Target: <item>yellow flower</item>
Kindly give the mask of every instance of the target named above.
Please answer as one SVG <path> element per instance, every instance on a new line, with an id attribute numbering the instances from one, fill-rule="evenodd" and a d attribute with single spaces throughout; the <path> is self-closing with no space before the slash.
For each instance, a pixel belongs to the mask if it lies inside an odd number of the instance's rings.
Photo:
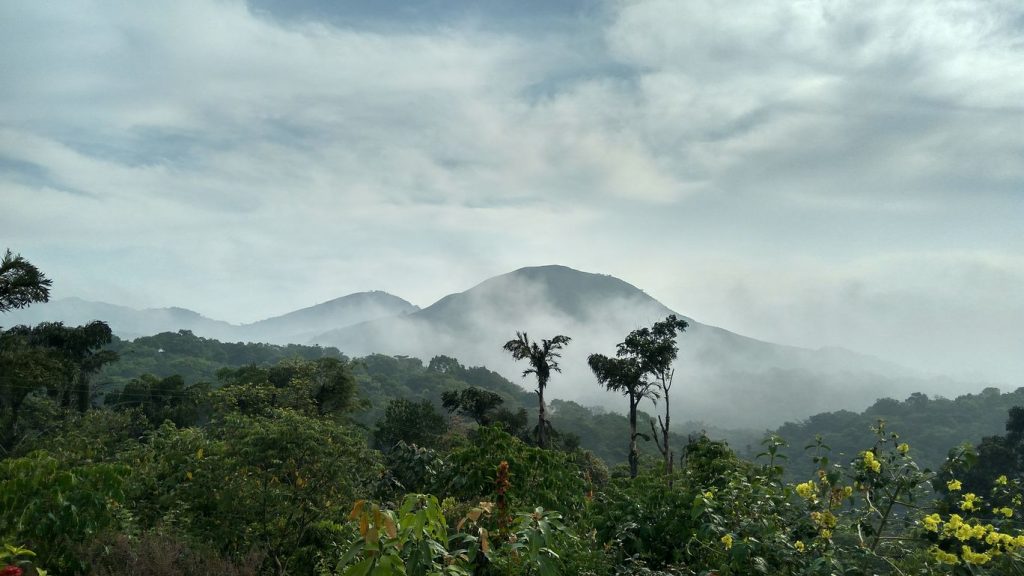
<path id="1" fill-rule="evenodd" d="M 795 490 L 798 495 L 806 500 L 810 500 L 814 498 L 816 494 L 816 486 L 812 480 L 796 485 Z"/>
<path id="2" fill-rule="evenodd" d="M 955 533 L 955 537 L 961 541 L 965 541 L 971 538 L 974 532 L 971 526 L 967 524 L 962 524 L 956 529 Z"/>
<path id="3" fill-rule="evenodd" d="M 836 526 L 837 520 L 835 516 L 829 511 L 819 512 L 820 511 L 815 511 L 810 514 L 811 519 L 817 526 L 825 528 L 832 528 Z"/>
<path id="4" fill-rule="evenodd" d="M 941 520 L 941 516 L 937 513 L 933 513 L 933 514 L 926 516 L 921 520 L 923 524 L 925 529 L 932 532 L 938 532 L 938 527 Z"/>
<path id="5" fill-rule="evenodd" d="M 707 499 L 713 499 L 714 495 L 713 492 L 709 491 L 707 491 L 704 493 L 704 497 Z"/>
<path id="6" fill-rule="evenodd" d="M 950 491 L 957 491 L 961 490 L 962 486 L 960 481 L 954 479 L 947 482 L 947 489 Z"/>
<path id="7" fill-rule="evenodd" d="M 991 556 L 988 554 L 974 552 L 968 545 L 963 545 L 961 555 L 965 562 L 969 564 L 982 565 L 991 560 Z"/>
<path id="8" fill-rule="evenodd" d="M 851 497 L 853 493 L 853 487 L 849 486 L 845 486 L 844 488 L 843 486 L 843 496 L 847 498 Z"/>
<path id="9" fill-rule="evenodd" d="M 936 560 L 942 563 L 948 564 L 955 565 L 959 564 L 959 560 L 956 554 L 949 553 L 937 548 L 933 548 L 932 553 Z"/>
<path id="10" fill-rule="evenodd" d="M 720 538 L 726 550 L 732 549 L 733 542 L 733 538 L 729 533 Z"/>
<path id="11" fill-rule="evenodd" d="M 822 529 L 820 532 L 820 536 L 824 539 L 830 539 L 832 535 L 832 531 L 828 529 Z"/>
<path id="12" fill-rule="evenodd" d="M 997 485 L 1007 485 L 1008 481 L 1007 476 L 1005 475 L 1000 475 L 995 481 L 996 486 Z"/>
<path id="13" fill-rule="evenodd" d="M 1003 515 L 1007 518 L 1011 518 L 1012 517 L 1014 512 L 1011 508 L 1007 507 L 1003 507 L 998 510 L 998 514 L 999 513 Z"/>
<path id="14" fill-rule="evenodd" d="M 909 444 L 905 443 L 902 443 L 897 446 L 897 450 L 900 454 L 905 455 L 909 452 L 910 446 L 909 448 Z"/>
<path id="15" fill-rule="evenodd" d="M 984 539 L 988 530 L 994 530 L 994 528 L 992 525 L 980 526 L 982 525 L 977 525 L 972 528 L 971 537 L 977 539 Z"/>
<path id="16" fill-rule="evenodd" d="M 963 500 L 959 503 L 959 507 L 963 510 L 970 511 L 976 509 L 975 505 L 979 500 L 975 494 L 971 493 L 966 493 Z"/>
<path id="17" fill-rule="evenodd" d="M 794 545 L 795 549 L 801 553 L 805 551 L 805 546 L 803 542 L 801 541 L 796 541 Z"/>
<path id="18" fill-rule="evenodd" d="M 874 453 L 871 451 L 864 451 L 862 454 L 863 460 L 865 467 L 871 470 L 876 473 L 880 472 L 881 462 L 876 459 Z"/>

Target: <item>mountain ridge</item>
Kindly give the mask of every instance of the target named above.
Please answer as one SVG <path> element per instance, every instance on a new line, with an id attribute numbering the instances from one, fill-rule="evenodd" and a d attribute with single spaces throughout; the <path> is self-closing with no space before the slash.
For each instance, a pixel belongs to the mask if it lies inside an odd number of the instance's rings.
<path id="1" fill-rule="evenodd" d="M 909 393 L 906 386 L 921 386 L 910 371 L 888 361 L 833 347 L 817 350 L 762 341 L 701 322 L 675 312 L 639 288 L 613 276 L 584 272 L 559 265 L 521 268 L 483 281 L 462 292 L 449 294 L 433 304 L 408 315 L 365 322 L 325 332 L 308 342 L 336 347 L 351 356 L 379 353 L 426 358 L 443 354 L 474 364 L 484 365 L 514 379 L 522 370 L 500 347 L 518 331 L 526 331 L 534 340 L 564 334 L 574 338 L 562 357 L 562 392 L 552 391 L 554 397 L 615 409 L 620 400 L 597 387 L 586 365 L 586 355 L 597 352 L 611 355 L 628 332 L 675 313 L 691 325 L 680 338 L 679 379 L 694 387 L 689 403 L 674 401 L 673 407 L 685 406 L 674 418 L 741 423 L 767 427 L 776 422 L 797 419 L 838 407 L 863 408 L 874 399 L 883 395 Z"/>
<path id="2" fill-rule="evenodd" d="M 384 291 L 376 290 L 349 294 L 321 303 L 250 323 L 235 324 L 210 318 L 193 310 L 175 306 L 139 309 L 100 301 L 92 301 L 73 296 L 35 305 L 27 309 L 13 311 L 0 319 L 4 325 L 31 324 L 47 321 L 60 321 L 69 324 L 84 324 L 94 320 L 104 320 L 118 337 L 128 339 L 181 330 L 189 330 L 199 335 L 226 341 L 239 340 L 280 344 L 303 342 L 325 329 L 324 321 L 335 326 L 375 319 L 385 315 L 405 313 L 420 309 L 407 301 Z M 293 325 L 296 318 L 307 323 L 297 327 Z"/>
<path id="3" fill-rule="evenodd" d="M 486 366 L 514 379 L 523 371 L 500 347 L 518 331 L 525 331 L 535 340 L 563 333 L 573 338 L 561 361 L 563 372 L 551 396 L 616 410 L 621 400 L 596 386 L 585 359 L 591 353 L 615 354 L 615 347 L 630 331 L 653 323 L 675 312 L 636 286 L 613 276 L 581 271 L 559 265 L 525 267 L 484 280 L 464 291 L 450 294 L 421 309 L 396 296 L 380 291 L 356 293 L 245 325 L 234 325 L 208 318 L 187 309 L 149 309 L 138 314 L 161 322 L 159 331 L 192 330 L 195 334 L 225 341 L 241 340 L 334 346 L 350 357 L 379 353 L 428 359 L 440 354 L 456 357 L 469 365 Z M 680 352 L 677 373 L 683 399 L 673 401 L 674 418 L 768 428 L 820 412 L 839 409 L 863 409 L 876 398 L 920 391 L 926 383 L 892 362 L 829 346 L 816 350 L 758 340 L 675 313 L 691 325 L 679 339 Z M 115 314 L 110 326 L 121 336 L 132 327 L 137 337 L 144 323 L 136 318 L 134 324 Z M 133 309 L 100 303 L 99 312 L 110 313 Z"/>

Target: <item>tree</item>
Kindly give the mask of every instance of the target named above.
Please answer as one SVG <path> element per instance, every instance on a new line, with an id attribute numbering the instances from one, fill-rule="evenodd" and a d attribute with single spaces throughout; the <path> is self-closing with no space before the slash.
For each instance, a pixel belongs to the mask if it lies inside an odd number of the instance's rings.
<path id="1" fill-rule="evenodd" d="M 1019 479 L 1024 477 L 1024 407 L 1015 406 L 1010 409 L 1005 428 L 1008 434 L 987 436 L 975 447 L 967 443 L 949 451 L 949 455 L 934 483 L 936 490 L 945 493 L 947 501 L 951 506 L 958 498 L 961 493 L 951 494 L 945 482 L 955 479 L 962 482 L 962 492 L 988 493 L 998 477 L 1002 475 Z M 997 506 L 1013 505 L 1005 493 L 1001 498 L 991 492 L 988 503 Z"/>
<path id="2" fill-rule="evenodd" d="M 112 331 L 105 322 L 95 321 L 83 326 L 67 327 L 60 322 L 45 322 L 33 327 L 17 326 L 6 332 L 8 336 L 21 337 L 31 347 L 37 347 L 45 350 L 63 366 L 67 376 L 61 380 L 56 378 L 49 383 L 51 395 L 56 396 L 63 407 L 69 407 L 74 403 L 80 411 L 84 412 L 91 403 L 90 378 L 105 365 L 118 359 L 118 354 L 104 347 L 112 342 Z M 64 383 L 60 388 L 56 388 L 57 383 Z"/>
<path id="3" fill-rule="evenodd" d="M 561 372 L 557 360 L 561 356 L 559 351 L 570 342 L 571 338 L 563 335 L 558 335 L 551 339 L 542 339 L 540 346 L 535 342 L 530 342 L 526 332 L 516 332 L 516 339 L 509 340 L 502 348 L 511 353 L 514 360 L 528 359 L 530 367 L 523 372 L 524 377 L 531 373 L 536 375 L 539 407 L 538 422 L 538 446 L 544 448 L 545 444 L 547 420 L 544 399 L 544 391 L 548 383 L 552 371 Z"/>
<path id="4" fill-rule="evenodd" d="M 437 412 L 433 404 L 428 400 L 416 402 L 403 398 L 399 398 L 390 401 L 386 407 L 384 417 L 379 420 L 373 433 L 374 442 L 377 448 L 386 452 L 400 442 L 431 448 L 437 447 L 442 437 L 447 431 L 447 423 L 442 415 Z"/>
<path id="5" fill-rule="evenodd" d="M 652 377 L 660 395 L 664 397 L 664 420 L 658 415 L 658 422 L 662 438 L 660 442 L 655 432 L 655 442 L 664 459 L 666 473 L 671 474 L 674 458 L 669 445 L 670 413 L 670 392 L 674 376 L 672 365 L 678 354 L 676 343 L 676 333 L 685 331 L 688 326 L 687 322 L 678 318 L 674 315 L 670 315 L 663 321 L 657 322 L 649 329 L 645 328 L 634 331 L 626 338 L 625 344 L 640 356 L 643 370 Z M 652 434 L 654 431 L 654 423 L 651 419 Z"/>
<path id="6" fill-rule="evenodd" d="M 14 255 L 8 248 L 0 262 L 0 312 L 5 312 L 26 307 L 35 302 L 47 302 L 49 298 L 49 290 L 52 282 L 44 276 L 42 272 L 20 255 Z"/>
<path id="7" fill-rule="evenodd" d="M 471 417 L 478 425 L 485 426 L 492 424 L 495 411 L 503 404 L 504 400 L 500 395 L 493 392 L 475 387 L 470 387 L 457 391 L 443 391 L 442 396 L 442 405 L 451 413 L 458 411 L 461 415 Z"/>
<path id="8" fill-rule="evenodd" d="M 201 422 L 202 410 L 209 394 L 210 385 L 206 383 L 197 383 L 187 386 L 182 376 L 174 375 L 162 379 L 150 374 L 144 374 L 137 378 L 133 379 L 120 390 L 109 393 L 104 397 L 104 404 L 119 410 L 139 409 L 153 426 L 161 425 L 165 420 L 169 420 L 179 427 L 185 427 L 197 425 Z"/>
<path id="9" fill-rule="evenodd" d="M 620 392 L 627 396 L 629 401 L 629 462 L 631 478 L 635 478 L 638 473 L 638 464 L 639 458 L 636 439 L 640 435 L 637 431 L 637 408 L 641 400 L 652 395 L 651 383 L 644 379 L 645 374 L 640 361 L 637 357 L 633 356 L 624 348 L 624 344 L 619 344 L 618 357 L 612 358 L 599 354 L 593 354 L 588 357 L 588 363 L 599 383 L 604 385 L 608 390 Z"/>
<path id="10" fill-rule="evenodd" d="M 443 355 L 433 356 L 428 365 L 429 370 L 443 374 L 458 374 L 464 371 L 465 369 L 456 358 Z"/>
<path id="11" fill-rule="evenodd" d="M 587 360 L 599 382 L 609 390 L 618 391 L 629 397 L 630 448 L 629 459 L 631 476 L 635 478 L 638 472 L 637 429 L 637 408 L 641 400 L 646 397 L 656 401 L 660 393 L 665 395 L 665 417 L 663 422 L 659 415 L 659 423 L 662 434 L 662 441 L 655 440 L 665 460 L 667 472 L 671 470 L 672 456 L 669 443 L 669 396 L 674 374 L 672 364 L 679 352 L 675 342 L 677 332 L 683 332 L 689 323 L 670 314 L 665 320 L 657 322 L 650 328 L 642 328 L 630 332 L 622 343 L 617 346 L 616 358 L 610 358 L 600 354 L 592 354 Z M 651 421 L 652 433 L 654 427 Z"/>

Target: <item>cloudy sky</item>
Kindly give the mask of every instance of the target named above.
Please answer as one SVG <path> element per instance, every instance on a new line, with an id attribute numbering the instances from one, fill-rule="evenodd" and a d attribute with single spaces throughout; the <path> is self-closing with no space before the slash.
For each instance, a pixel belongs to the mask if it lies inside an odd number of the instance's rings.
<path id="1" fill-rule="evenodd" d="M 616 2 L 567 1 L 387 2 L 177 0 L 173 2 L 0 2 L 0 243 L 36 262 L 55 282 L 55 297 L 77 296 L 140 307 L 178 305 L 229 321 L 252 321 L 356 291 L 384 289 L 421 305 L 521 266 L 555 263 L 624 278 L 684 314 L 755 337 L 811 347 L 841 345 L 920 368 L 1024 386 L 1024 5 L 1017 0 L 904 2 L 647 0 Z"/>

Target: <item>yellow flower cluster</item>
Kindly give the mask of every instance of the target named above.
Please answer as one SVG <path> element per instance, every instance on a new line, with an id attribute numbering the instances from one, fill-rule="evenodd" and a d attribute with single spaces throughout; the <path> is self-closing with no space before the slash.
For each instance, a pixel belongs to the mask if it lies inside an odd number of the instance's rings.
<path id="1" fill-rule="evenodd" d="M 902 455 L 906 455 L 909 451 L 910 448 L 908 443 L 902 443 L 897 446 L 896 450 Z"/>
<path id="2" fill-rule="evenodd" d="M 864 451 L 862 454 L 863 461 L 865 468 L 869 469 L 875 473 L 879 473 L 881 468 L 881 462 L 876 459 L 875 454 L 871 451 Z"/>
<path id="3" fill-rule="evenodd" d="M 798 541 L 794 543 L 794 547 L 797 551 L 801 553 L 805 551 L 805 545 L 802 541 Z"/>
<path id="4" fill-rule="evenodd" d="M 731 534 L 727 534 L 721 537 L 721 541 L 727 551 L 732 548 L 733 542 L 733 538 Z"/>
<path id="5" fill-rule="evenodd" d="M 936 547 L 932 547 L 932 553 L 935 559 L 941 563 L 955 565 L 959 564 L 959 557 L 955 554 L 944 551 Z"/>
<path id="6" fill-rule="evenodd" d="M 1006 475 L 1000 475 L 995 481 L 996 486 L 997 485 L 1002 485 L 1004 486 L 1008 484 L 1008 480 Z"/>
<path id="7" fill-rule="evenodd" d="M 796 485 L 795 490 L 800 497 L 810 501 L 815 498 L 817 491 L 816 485 L 812 480 Z"/>
<path id="8" fill-rule="evenodd" d="M 995 511 L 1001 514 L 1007 518 L 1011 518 L 1012 517 L 1014 513 L 1012 509 L 1008 507 L 1003 507 Z"/>
<path id="9" fill-rule="evenodd" d="M 835 528 L 838 519 L 829 511 L 820 512 L 817 511 L 811 512 L 810 516 L 813 522 L 820 528 Z"/>
<path id="10" fill-rule="evenodd" d="M 982 565 L 991 560 L 991 555 L 984 553 L 976 553 L 968 545 L 963 545 L 962 548 L 961 556 L 967 564 Z"/>
<path id="11" fill-rule="evenodd" d="M 976 504 L 980 504 L 980 499 L 976 495 L 972 493 L 966 493 L 963 500 L 959 504 L 960 509 L 967 511 L 972 511 L 976 509 Z"/>
<path id="12" fill-rule="evenodd" d="M 939 533 L 941 539 L 954 539 L 960 541 L 960 555 L 933 547 L 931 553 L 936 560 L 945 564 L 959 564 L 960 560 L 968 564 L 979 565 L 987 563 L 994 557 L 1004 553 L 1011 553 L 1024 548 L 1024 534 L 1013 536 L 1001 532 L 991 524 L 983 525 L 974 521 L 966 521 L 959 514 L 953 514 L 943 523 L 940 515 L 936 513 L 923 517 L 922 522 L 923 528 L 928 531 Z M 985 552 L 977 552 L 971 545 L 971 541 L 976 541 L 974 546 L 986 544 L 990 547 Z"/>
<path id="13" fill-rule="evenodd" d="M 962 486 L 960 481 L 954 479 L 947 482 L 947 489 L 950 491 L 957 491 L 961 490 Z"/>

